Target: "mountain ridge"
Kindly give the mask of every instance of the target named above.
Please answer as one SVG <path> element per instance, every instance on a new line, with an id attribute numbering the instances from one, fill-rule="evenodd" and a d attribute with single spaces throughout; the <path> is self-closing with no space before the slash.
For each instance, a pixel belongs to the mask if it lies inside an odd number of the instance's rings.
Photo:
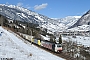
<path id="1" fill-rule="evenodd" d="M 88 10 L 76 23 L 72 26 L 71 27 L 71 28 L 83 25 L 90 25 L 90 10 Z"/>
<path id="2" fill-rule="evenodd" d="M 49 30 L 53 31 L 53 32 L 57 31 L 61 31 L 67 29 L 69 28 L 67 27 L 71 27 L 75 22 L 76 24 L 77 20 L 81 17 L 79 16 L 70 16 L 60 19 L 53 19 L 38 13 L 32 11 L 25 8 L 13 5 L 8 5 L 2 4 L 4 5 L 0 4 L 0 14 L 7 17 L 8 18 L 13 20 L 17 20 L 24 21 L 36 24 L 39 24 L 40 27 L 47 28 Z"/>

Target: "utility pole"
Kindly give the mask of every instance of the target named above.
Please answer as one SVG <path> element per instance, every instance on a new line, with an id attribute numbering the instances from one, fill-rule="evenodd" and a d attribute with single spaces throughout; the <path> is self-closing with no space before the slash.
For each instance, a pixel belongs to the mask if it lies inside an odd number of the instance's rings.
<path id="1" fill-rule="evenodd" d="M 3 26 L 3 19 L 4 21 L 3 16 L 1 16 L 0 21 L 1 19 L 0 23 L 1 21 L 1 26 Z"/>
<path id="2" fill-rule="evenodd" d="M 31 28 L 29 29 L 29 22 L 27 25 L 27 30 L 28 28 L 27 32 L 28 34 L 28 29 L 30 31 L 31 35 L 31 38 L 30 36 L 31 39 L 30 38 L 31 41 L 31 46 L 32 44 L 32 32 Z"/>
<path id="3" fill-rule="evenodd" d="M 30 28 L 31 36 L 31 46 L 32 44 L 32 30 Z"/>
<path id="4" fill-rule="evenodd" d="M 89 37 L 90 35 L 90 30 L 89 31 Z M 89 27 L 90 28 L 90 24 Z"/>

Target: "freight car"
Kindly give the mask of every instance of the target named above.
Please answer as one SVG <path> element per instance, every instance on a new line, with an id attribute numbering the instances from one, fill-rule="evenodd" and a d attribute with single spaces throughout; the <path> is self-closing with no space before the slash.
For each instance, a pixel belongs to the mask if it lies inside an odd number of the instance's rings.
<path id="1" fill-rule="evenodd" d="M 58 43 L 51 43 L 50 41 L 42 40 L 34 39 L 32 38 L 31 40 L 31 36 L 25 34 L 21 34 L 19 35 L 23 35 L 21 36 L 35 44 L 39 45 L 40 46 L 48 49 L 55 52 L 61 52 L 62 50 L 62 45 Z"/>

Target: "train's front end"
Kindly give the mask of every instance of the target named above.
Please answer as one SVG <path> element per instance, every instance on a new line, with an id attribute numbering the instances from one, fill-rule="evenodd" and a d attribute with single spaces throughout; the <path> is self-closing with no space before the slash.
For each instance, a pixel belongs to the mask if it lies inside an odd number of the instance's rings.
<path id="1" fill-rule="evenodd" d="M 62 45 L 60 44 L 55 44 L 55 52 L 62 52 Z"/>

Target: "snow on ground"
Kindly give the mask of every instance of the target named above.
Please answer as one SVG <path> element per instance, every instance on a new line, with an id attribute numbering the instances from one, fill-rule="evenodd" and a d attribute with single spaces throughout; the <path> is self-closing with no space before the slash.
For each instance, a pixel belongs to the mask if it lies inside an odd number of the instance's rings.
<path id="1" fill-rule="evenodd" d="M 85 31 L 89 31 L 90 29 L 90 25 L 80 25 L 82 26 L 75 27 L 67 30 L 72 31 L 82 31 L 80 32 Z"/>
<path id="2" fill-rule="evenodd" d="M 85 46 L 90 46 L 90 37 L 80 36 L 76 36 L 76 38 L 74 38 L 71 36 L 67 36 L 62 38 L 64 40 L 71 40 L 78 43 L 79 44 L 81 44 Z"/>
<path id="3" fill-rule="evenodd" d="M 65 59 L 58 57 L 48 52 L 46 52 L 46 51 L 39 48 L 35 46 L 28 43 L 29 42 L 25 43 L 24 41 L 17 37 L 13 34 L 9 32 L 6 30 L 4 30 L 1 26 L 0 28 L 0 58 L 14 58 L 14 60 L 65 60 Z"/>

